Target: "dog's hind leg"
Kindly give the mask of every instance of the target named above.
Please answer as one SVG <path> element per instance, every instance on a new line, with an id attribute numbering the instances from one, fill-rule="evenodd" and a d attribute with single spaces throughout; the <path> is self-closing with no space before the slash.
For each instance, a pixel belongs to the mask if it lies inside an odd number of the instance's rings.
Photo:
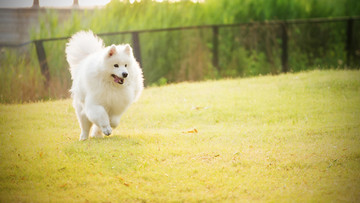
<path id="1" fill-rule="evenodd" d="M 111 116 L 110 119 L 110 126 L 113 128 L 117 127 L 119 125 L 121 116 Z"/>
<path id="2" fill-rule="evenodd" d="M 96 125 L 92 125 L 94 126 L 92 127 L 90 137 L 95 138 L 103 138 L 102 130 Z"/>

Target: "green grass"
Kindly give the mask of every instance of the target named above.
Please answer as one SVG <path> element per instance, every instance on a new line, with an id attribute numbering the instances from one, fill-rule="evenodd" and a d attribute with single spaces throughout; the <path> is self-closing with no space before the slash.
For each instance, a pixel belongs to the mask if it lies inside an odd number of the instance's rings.
<path id="1" fill-rule="evenodd" d="M 332 70 L 259 77 L 246 79 L 233 79 L 192 83 L 183 83 L 159 87 L 147 88 L 139 101 L 124 114 L 120 125 L 111 136 L 103 139 L 92 139 L 82 142 L 78 141 L 80 131 L 70 99 L 24 104 L 0 105 L 0 202 L 71 202 L 88 202 L 148 201 L 152 202 L 183 201 L 247 201 L 251 200 L 280 202 L 287 201 L 322 201 L 343 201 L 360 202 L 360 71 L 338 71 Z M 198 133 L 189 133 L 194 127 Z"/>

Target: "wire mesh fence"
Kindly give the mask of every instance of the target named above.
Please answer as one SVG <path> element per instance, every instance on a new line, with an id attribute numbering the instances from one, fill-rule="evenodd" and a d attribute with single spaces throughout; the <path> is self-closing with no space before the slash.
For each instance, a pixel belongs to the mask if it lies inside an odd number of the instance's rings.
<path id="1" fill-rule="evenodd" d="M 360 17 L 345 17 L 341 18 L 334 18 L 308 19 L 243 23 L 238 24 L 210 25 L 144 30 L 127 31 L 98 34 L 107 45 L 113 44 L 130 43 L 133 48 L 135 56 L 143 68 L 146 85 L 159 84 L 166 82 L 179 82 L 189 80 L 191 81 L 224 77 L 237 77 L 264 74 L 277 74 L 283 72 L 306 70 L 316 68 L 358 68 L 360 64 L 360 39 L 355 36 L 360 36 Z M 1 81 L 16 81 L 22 85 L 14 87 L 12 83 L 2 85 L 0 99 L 3 102 L 67 97 L 71 82 L 64 51 L 68 37 L 41 39 L 18 44 L 1 44 Z M 33 81 L 32 90 L 23 90 L 27 80 Z"/>

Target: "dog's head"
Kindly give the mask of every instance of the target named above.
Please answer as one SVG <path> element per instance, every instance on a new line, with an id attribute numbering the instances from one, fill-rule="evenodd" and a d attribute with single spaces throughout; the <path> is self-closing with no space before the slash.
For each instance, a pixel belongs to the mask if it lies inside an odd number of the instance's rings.
<path id="1" fill-rule="evenodd" d="M 132 49 L 129 44 L 125 44 L 127 45 L 117 45 L 119 46 L 112 45 L 106 48 L 105 63 L 106 68 L 109 75 L 108 77 L 116 83 L 120 84 L 120 85 L 124 84 L 124 83 L 126 79 L 129 75 L 129 69 L 131 66 L 133 62 L 133 56 Z"/>

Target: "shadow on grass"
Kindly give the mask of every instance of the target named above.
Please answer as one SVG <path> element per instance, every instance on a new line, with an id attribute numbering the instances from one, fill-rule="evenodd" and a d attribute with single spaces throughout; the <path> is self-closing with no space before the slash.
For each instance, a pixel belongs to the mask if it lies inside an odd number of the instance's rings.
<path id="1" fill-rule="evenodd" d="M 90 138 L 84 141 L 82 141 L 80 142 L 86 143 L 90 142 L 91 143 L 95 143 L 100 145 L 104 145 L 108 144 L 113 145 L 130 146 L 141 145 L 142 141 L 142 140 L 137 137 L 129 135 L 118 135 L 114 134 L 116 135 L 105 136 L 102 138 Z"/>
<path id="2" fill-rule="evenodd" d="M 144 154 L 148 150 L 146 150 L 142 140 L 139 138 L 134 136 L 120 135 L 113 135 L 102 138 L 90 138 L 84 141 L 79 141 L 68 143 L 68 145 L 64 146 L 63 151 L 67 157 L 75 163 L 80 162 L 85 164 L 89 164 L 93 167 L 104 168 L 99 170 L 107 169 L 111 171 L 116 169 L 122 171 L 133 170 L 139 165 L 138 161 Z"/>

